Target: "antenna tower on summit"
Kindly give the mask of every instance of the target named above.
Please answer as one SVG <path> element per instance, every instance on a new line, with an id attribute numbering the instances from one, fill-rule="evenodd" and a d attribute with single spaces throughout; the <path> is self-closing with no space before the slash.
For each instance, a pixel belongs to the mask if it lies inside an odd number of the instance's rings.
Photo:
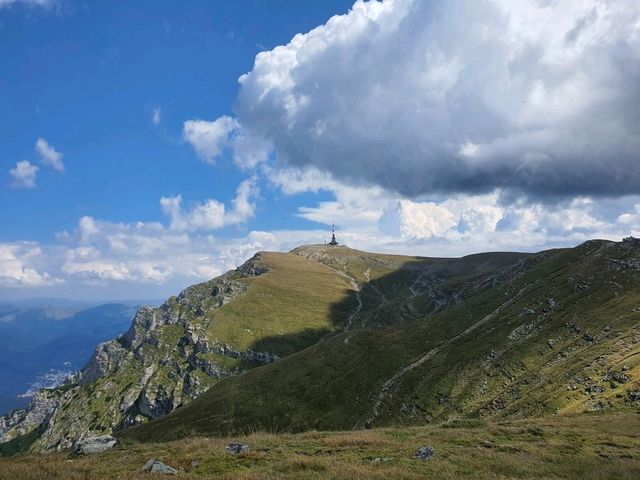
<path id="1" fill-rule="evenodd" d="M 329 245 L 334 246 L 338 245 L 335 234 L 335 224 L 332 224 L 332 238 L 330 242 L 329 241 Z"/>

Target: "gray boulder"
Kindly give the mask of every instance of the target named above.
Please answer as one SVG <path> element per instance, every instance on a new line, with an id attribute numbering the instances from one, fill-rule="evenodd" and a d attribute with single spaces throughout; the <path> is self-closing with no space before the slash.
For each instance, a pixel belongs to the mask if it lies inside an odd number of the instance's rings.
<path id="1" fill-rule="evenodd" d="M 101 453 L 110 449 L 118 442 L 114 437 L 107 435 L 101 436 L 87 437 L 79 440 L 76 444 L 74 451 L 77 454 L 83 455 Z"/>
<path id="2" fill-rule="evenodd" d="M 426 447 L 422 447 L 417 449 L 415 456 L 416 459 L 423 460 L 427 460 L 434 457 L 435 453 L 435 451 L 433 447 L 427 446 Z"/>
<path id="3" fill-rule="evenodd" d="M 394 459 L 391 457 L 377 457 L 372 460 L 371 461 L 372 464 L 377 464 L 390 462 Z"/>
<path id="4" fill-rule="evenodd" d="M 243 444 L 239 443 L 229 443 L 225 448 L 225 449 L 228 453 L 237 454 L 247 454 L 250 450 L 248 445 Z"/>
<path id="5" fill-rule="evenodd" d="M 153 473 L 175 475 L 179 471 L 155 459 L 151 459 L 144 465 L 143 470 L 148 473 Z"/>

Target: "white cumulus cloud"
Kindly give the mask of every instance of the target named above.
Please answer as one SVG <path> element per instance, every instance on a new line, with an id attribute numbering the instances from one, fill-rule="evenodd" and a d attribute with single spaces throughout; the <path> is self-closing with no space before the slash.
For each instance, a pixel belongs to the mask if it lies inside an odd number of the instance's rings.
<path id="1" fill-rule="evenodd" d="M 39 246 L 32 242 L 24 242 L 20 243 L 0 244 L 0 285 L 7 287 L 40 287 L 53 284 L 61 283 L 62 280 L 54 277 L 45 271 L 39 271 L 37 264 L 45 260 L 42 257 L 43 252 Z"/>
<path id="2" fill-rule="evenodd" d="M 64 165 L 62 161 L 63 156 L 60 152 L 56 151 L 54 147 L 49 144 L 44 138 L 38 138 L 35 145 L 35 149 L 41 157 L 44 164 L 51 167 L 56 170 L 61 172 L 64 171 Z"/>
<path id="3" fill-rule="evenodd" d="M 627 225 L 631 227 L 635 227 L 635 229 L 640 230 L 640 203 L 634 206 L 634 212 L 626 212 L 618 216 L 618 222 L 624 225 Z"/>
<path id="4" fill-rule="evenodd" d="M 12 186 L 15 188 L 34 188 L 36 185 L 36 179 L 39 167 L 31 164 L 28 160 L 24 160 L 16 163 L 16 167 L 10 170 L 9 172 L 12 179 Z"/>
<path id="5" fill-rule="evenodd" d="M 223 116 L 213 121 L 200 120 L 200 119 L 185 121 L 183 127 L 183 137 L 195 150 L 199 158 L 206 163 L 214 163 L 216 158 L 229 146 L 231 140 L 231 136 L 238 127 L 237 121 L 229 116 Z"/>
<path id="6" fill-rule="evenodd" d="M 211 230 L 220 228 L 224 225 L 225 209 L 224 204 L 216 200 L 210 199 L 195 205 L 190 211 L 184 211 L 182 205 L 182 196 L 179 195 L 171 197 L 162 197 L 160 203 L 163 210 L 170 218 L 170 225 L 173 230 Z"/>
<path id="7" fill-rule="evenodd" d="M 396 201 L 392 208 L 388 210 L 380 220 L 382 230 L 389 234 L 402 238 L 418 238 L 422 239 L 442 235 L 456 225 L 456 218 L 452 212 L 445 207 L 432 202 L 415 202 L 405 199 L 401 199 Z"/>
<path id="8" fill-rule="evenodd" d="M 256 206 L 254 199 L 258 194 L 259 190 L 256 184 L 256 179 L 252 177 L 243 181 L 237 188 L 236 195 L 232 201 L 232 208 L 227 211 L 225 206 L 222 202 L 212 199 L 205 200 L 204 202 L 195 204 L 191 209 L 185 210 L 182 205 L 182 195 L 168 197 L 162 197 L 160 201 L 163 212 L 170 217 L 170 228 L 179 231 L 214 230 L 225 226 L 243 223 L 254 215 Z"/>
<path id="9" fill-rule="evenodd" d="M 227 150 L 231 151 L 234 164 L 244 170 L 251 169 L 268 159 L 273 148 L 269 141 L 243 129 L 236 119 L 228 116 L 222 116 L 213 121 L 199 120 L 187 120 L 183 126 L 183 137 L 194 149 L 199 158 L 207 163 L 212 164 Z"/>

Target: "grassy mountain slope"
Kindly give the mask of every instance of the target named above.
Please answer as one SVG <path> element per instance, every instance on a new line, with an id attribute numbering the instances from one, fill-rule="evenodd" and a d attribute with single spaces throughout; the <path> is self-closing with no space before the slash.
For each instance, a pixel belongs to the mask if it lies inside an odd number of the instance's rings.
<path id="1" fill-rule="evenodd" d="M 347 300 L 351 287 L 345 279 L 326 266 L 289 253 L 263 252 L 259 261 L 270 269 L 265 274 L 248 278 L 246 282 L 248 289 L 246 293 L 235 298 L 223 307 L 213 312 L 208 318 L 207 337 L 229 343 L 238 349 L 251 349 L 269 352 L 284 356 L 313 344 L 321 337 L 343 324 L 353 306 Z M 342 304 L 339 309 L 331 309 L 335 304 Z"/>
<path id="2" fill-rule="evenodd" d="M 55 405 L 51 412 L 41 409 L 35 420 L 44 418 L 46 424 L 39 427 L 42 433 L 32 448 L 44 450 L 67 448 L 81 435 L 107 433 L 158 418 L 188 403 L 222 379 L 277 360 L 324 341 L 329 345 L 337 332 L 368 326 L 383 326 L 411 321 L 423 314 L 442 310 L 491 285 L 507 265 L 517 269 L 526 254 L 488 254 L 455 259 L 437 259 L 371 254 L 343 247 L 308 246 L 289 253 L 261 253 L 237 269 L 208 282 L 190 287 L 158 308 L 145 307 L 138 311 L 129 330 L 121 338 L 99 345 L 91 361 L 79 375 L 78 384 L 42 394 L 48 408 Z M 9 439 L 39 426 L 35 421 L 25 426 L 19 414 L 3 437 Z"/>
<path id="3" fill-rule="evenodd" d="M 255 257 L 237 270 L 207 282 L 187 288 L 177 297 L 172 297 L 158 309 L 146 307 L 138 311 L 128 332 L 120 338 L 100 345 L 91 361 L 79 375 L 78 385 L 65 386 L 64 391 L 54 391 L 46 398 L 53 398 L 58 403 L 40 437 L 34 444 L 35 449 L 66 448 L 82 435 L 105 433 L 163 415 L 196 397 L 220 379 L 271 361 L 312 344 L 320 337 L 338 327 L 341 317 L 339 309 L 329 316 L 330 307 L 344 300 L 350 287 L 340 276 L 325 266 L 296 255 L 273 253 L 265 253 Z M 5 440 L 39 425 L 34 424 L 5 433 Z M 301 283 L 292 280 L 300 277 L 302 271 L 308 279 Z"/>
<path id="4" fill-rule="evenodd" d="M 493 419 L 591 411 L 610 411 L 637 406 L 640 401 L 640 247 L 637 240 L 622 242 L 591 241 L 572 249 L 552 250 L 535 254 L 489 253 L 451 259 L 372 254 L 343 247 L 305 246 L 288 253 L 260 253 L 237 269 L 210 281 L 190 287 L 158 308 L 139 309 L 126 335 L 100 345 L 74 385 L 39 394 L 47 408 L 0 418 L 0 432 L 6 440 L 38 430 L 20 444 L 32 450 L 65 449 L 83 435 L 118 432 L 119 438 L 146 441 L 175 439 L 193 435 L 216 435 L 259 430 L 276 431 L 328 430 L 403 425 L 423 425 L 436 421 L 467 417 Z"/>
<path id="5" fill-rule="evenodd" d="M 497 277 L 502 269 L 517 268 L 529 254 L 495 252 L 468 256 L 461 258 L 431 258 L 373 254 L 344 247 L 302 246 L 291 252 L 328 266 L 348 280 L 355 293 L 345 302 L 355 302 L 358 307 L 349 320 L 349 327 L 365 327 L 388 326 L 404 321 L 420 318 L 456 304 L 476 292 L 487 288 Z M 339 309 L 343 304 L 337 304 L 334 308 Z"/>
<path id="6" fill-rule="evenodd" d="M 591 241 L 573 249 L 555 250 L 508 261 L 500 254 L 466 257 L 457 261 L 425 259 L 402 264 L 406 267 L 373 276 L 355 260 L 339 261 L 317 246 L 315 252 L 297 252 L 349 275 L 354 282 L 366 280 L 352 290 L 365 326 L 392 324 L 386 328 L 349 329 L 277 362 L 219 382 L 192 403 L 161 419 L 121 432 L 122 438 L 141 440 L 167 440 L 192 435 L 212 435 L 258 430 L 336 429 L 404 424 L 420 424 L 460 417 L 498 418 L 615 409 L 638 405 L 640 385 L 640 248 L 636 242 Z M 366 290 L 378 292 L 375 303 L 367 304 Z M 345 255 L 360 258 L 361 253 L 345 250 Z"/>

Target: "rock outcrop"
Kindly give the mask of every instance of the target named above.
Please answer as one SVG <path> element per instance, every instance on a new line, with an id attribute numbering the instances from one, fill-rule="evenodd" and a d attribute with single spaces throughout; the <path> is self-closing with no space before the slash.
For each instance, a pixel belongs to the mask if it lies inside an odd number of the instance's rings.
<path id="1" fill-rule="evenodd" d="M 424 446 L 426 447 L 421 447 L 417 449 L 415 456 L 416 459 L 423 460 L 427 460 L 433 458 L 435 454 L 435 452 L 434 448 L 429 446 Z"/>
<path id="2" fill-rule="evenodd" d="M 154 459 L 150 459 L 143 467 L 143 471 L 148 473 L 161 474 L 165 474 L 174 475 L 178 473 L 178 470 L 165 464 L 164 463 Z"/>
<path id="3" fill-rule="evenodd" d="M 88 364 L 80 370 L 71 383 L 62 388 L 38 392 L 28 408 L 0 417 L 0 441 L 6 441 L 39 428 L 42 434 L 34 446 L 37 450 L 64 449 L 74 447 L 81 438 L 101 439 L 103 435 L 165 415 L 204 393 L 217 379 L 241 373 L 244 367 L 230 367 L 226 359 L 244 361 L 247 367 L 275 362 L 280 358 L 273 353 L 237 349 L 225 342 L 210 337 L 208 331 L 212 313 L 248 290 L 248 279 L 267 273 L 270 269 L 261 262 L 259 253 L 242 266 L 208 282 L 187 288 L 176 297 L 172 297 L 159 307 L 141 307 L 135 315 L 127 332 L 119 338 L 99 344 Z"/>
<path id="4" fill-rule="evenodd" d="M 77 442 L 73 452 L 79 455 L 85 455 L 102 453 L 112 448 L 118 442 L 115 438 L 109 435 L 102 435 L 104 436 L 88 437 L 82 439 Z"/>
<path id="5" fill-rule="evenodd" d="M 238 443 L 229 443 L 225 448 L 226 452 L 237 455 L 241 454 L 245 454 L 249 453 L 250 449 L 249 445 Z"/>
<path id="6" fill-rule="evenodd" d="M 31 403 L 26 409 L 20 410 L 16 410 L 4 416 L 0 416 L 0 442 L 8 441 L 16 437 L 30 432 L 46 423 L 57 407 L 62 393 L 58 389 L 50 390 L 45 389 L 37 392 L 32 399 Z"/>

